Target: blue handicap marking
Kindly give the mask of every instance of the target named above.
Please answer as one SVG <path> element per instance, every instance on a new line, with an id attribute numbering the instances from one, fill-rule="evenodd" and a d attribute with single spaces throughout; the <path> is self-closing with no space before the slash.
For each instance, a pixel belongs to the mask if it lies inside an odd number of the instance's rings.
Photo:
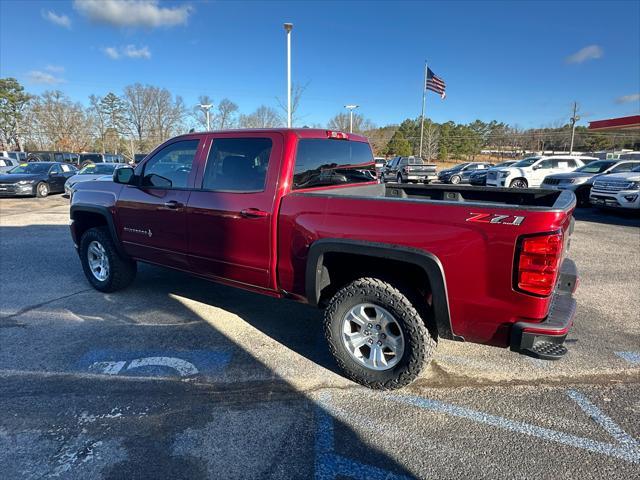
<path id="1" fill-rule="evenodd" d="M 614 352 L 617 356 L 623 359 L 629 363 L 638 365 L 639 363 L 640 365 L 640 352 L 636 352 L 630 351 L 632 352 Z"/>
<path id="2" fill-rule="evenodd" d="M 95 373 L 111 375 L 146 376 L 175 376 L 186 377 L 196 375 L 214 375 L 222 373 L 230 362 L 233 354 L 230 349 L 174 350 L 151 350 L 133 351 L 125 350 L 105 349 L 103 350 L 93 350 L 85 354 L 75 365 L 75 369 Z"/>
<path id="3" fill-rule="evenodd" d="M 320 404 L 316 409 L 315 462 L 315 480 L 333 480 L 339 477 L 367 480 L 407 480 L 411 477 L 394 474 L 381 468 L 359 462 L 342 456 L 335 453 L 334 434 L 334 420 Z M 323 404 L 328 398 L 323 396 Z"/>

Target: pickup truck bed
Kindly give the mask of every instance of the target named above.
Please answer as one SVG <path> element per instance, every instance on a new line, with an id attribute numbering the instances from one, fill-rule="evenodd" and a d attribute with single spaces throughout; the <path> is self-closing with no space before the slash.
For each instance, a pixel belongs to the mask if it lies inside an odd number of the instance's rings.
<path id="1" fill-rule="evenodd" d="M 127 167 L 116 170 L 113 182 L 84 182 L 74 194 L 71 207 L 71 231 L 89 282 L 100 291 L 115 291 L 134 280 L 136 261 L 148 262 L 186 271 L 204 278 L 280 298 L 288 298 L 325 308 L 325 331 L 331 352 L 349 377 L 372 388 L 397 388 L 412 382 L 426 365 L 439 338 L 505 347 L 540 358 L 557 359 L 567 352 L 562 344 L 571 325 L 576 302 L 571 297 L 577 283 L 576 267 L 567 258 L 575 198 L 570 191 L 486 188 L 452 185 L 379 184 L 373 180 L 374 162 L 365 137 L 316 129 L 275 129 L 201 133 L 177 137 L 160 146 L 134 169 Z"/>

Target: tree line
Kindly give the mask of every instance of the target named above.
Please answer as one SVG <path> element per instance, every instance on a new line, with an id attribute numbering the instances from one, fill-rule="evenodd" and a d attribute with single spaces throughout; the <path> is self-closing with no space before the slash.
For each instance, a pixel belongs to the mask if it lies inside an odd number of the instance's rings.
<path id="1" fill-rule="evenodd" d="M 19 149 L 28 151 L 51 150 L 79 152 L 83 151 L 121 153 L 130 158 L 137 153 L 148 153 L 157 145 L 178 134 L 207 129 L 207 117 L 200 105 L 214 105 L 209 112 L 210 129 L 215 130 L 234 128 L 269 128 L 285 126 L 286 104 L 278 98 L 276 107 L 263 105 L 250 113 L 242 113 L 238 105 L 228 98 L 214 99 L 206 95 L 200 96 L 197 106 L 188 106 L 181 97 L 164 88 L 138 83 L 126 86 L 120 94 L 109 92 L 103 96 L 89 95 L 87 106 L 72 100 L 60 90 L 46 91 L 39 95 L 28 94 L 15 78 L 0 79 L 0 143 L 3 150 Z M 527 151 L 568 151 L 571 137 L 570 124 L 527 130 L 496 121 L 486 122 L 479 120 L 466 124 L 452 122 L 438 123 L 425 119 L 422 140 L 422 156 L 429 160 L 472 159 L 485 149 L 515 155 Z M 376 155 L 419 155 L 421 118 L 407 119 L 398 125 L 377 126 L 361 114 L 353 113 L 353 131 L 368 136 Z M 616 148 L 640 148 L 640 134 L 612 132 L 601 133 L 591 132 L 584 127 L 577 127 L 574 148 L 578 151 L 592 151 Z M 351 119 L 347 112 L 339 112 L 324 125 L 313 124 L 309 127 L 349 131 Z M 299 107 L 307 85 L 293 85 L 292 114 L 294 126 L 304 126 Z"/>

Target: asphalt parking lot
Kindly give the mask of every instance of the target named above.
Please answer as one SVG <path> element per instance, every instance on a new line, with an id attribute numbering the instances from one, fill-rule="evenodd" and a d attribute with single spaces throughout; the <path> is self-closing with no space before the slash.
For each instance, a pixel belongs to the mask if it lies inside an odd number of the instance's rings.
<path id="1" fill-rule="evenodd" d="M 570 253 L 581 273 L 577 316 L 568 340 L 569 356 L 558 362 L 543 362 L 496 348 L 442 341 L 426 374 L 410 387 L 396 392 L 373 392 L 347 381 L 336 370 L 321 333 L 321 312 L 305 306 L 246 293 L 156 267 L 142 266 L 132 287 L 116 294 L 102 294 L 88 287 L 68 233 L 68 201 L 57 195 L 44 199 L 0 199 L 0 412 L 0 462 L 3 478 L 139 479 L 178 478 L 352 478 L 356 479 L 427 478 L 637 478 L 640 463 L 640 218 L 579 209 Z"/>

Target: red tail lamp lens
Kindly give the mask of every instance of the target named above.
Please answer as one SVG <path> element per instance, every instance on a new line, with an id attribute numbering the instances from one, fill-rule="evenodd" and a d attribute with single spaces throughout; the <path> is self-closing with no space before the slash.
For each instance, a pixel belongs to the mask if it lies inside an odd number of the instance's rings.
<path id="1" fill-rule="evenodd" d="M 517 266 L 517 285 L 520 290 L 537 295 L 546 296 L 552 293 L 557 277 L 562 254 L 563 240 L 562 233 L 524 238 L 522 241 Z"/>

